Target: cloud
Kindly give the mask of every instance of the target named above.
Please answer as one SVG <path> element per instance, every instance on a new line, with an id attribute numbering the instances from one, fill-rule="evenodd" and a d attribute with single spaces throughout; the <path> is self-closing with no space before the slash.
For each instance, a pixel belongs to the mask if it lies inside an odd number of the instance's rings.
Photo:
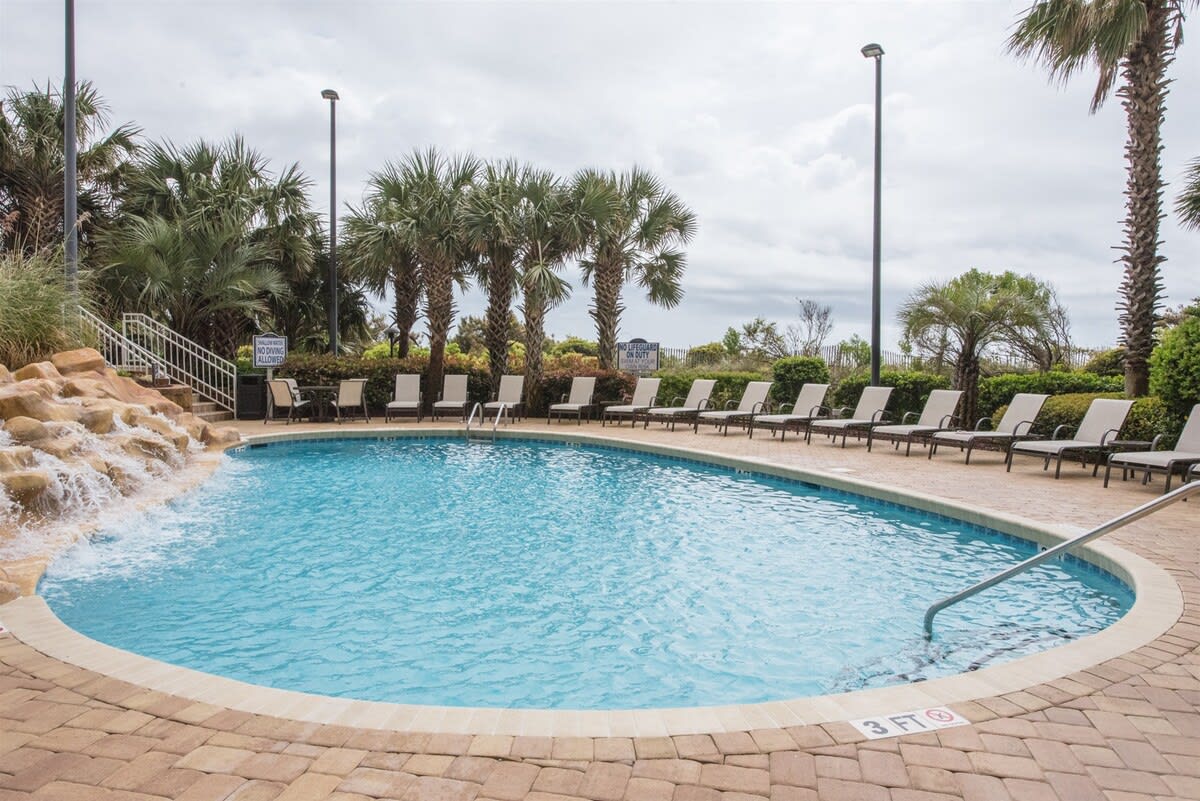
<path id="1" fill-rule="evenodd" d="M 896 335 L 895 308 L 921 282 L 949 277 L 970 268 L 1031 272 L 1056 284 L 1072 313 L 1080 343 L 1102 345 L 1117 337 L 1115 304 L 1121 271 L 1112 249 L 1121 239 L 1124 119 L 1115 98 L 1097 116 L 1087 114 L 1092 79 L 1082 75 L 1065 91 L 1049 84 L 1041 71 L 1006 54 L 1005 38 L 1028 1 L 954 4 L 921 2 L 755 3 L 512 3 L 258 2 L 166 3 L 148 0 L 94 1 L 77 7 L 79 75 L 93 80 L 112 106 L 114 121 L 135 120 L 151 139 L 224 138 L 237 130 L 278 168 L 295 161 L 314 179 L 315 205 L 328 207 L 328 108 L 319 90 L 338 89 L 338 204 L 359 203 L 368 174 L 420 146 L 524 159 L 566 175 L 584 166 L 620 169 L 636 163 L 653 170 L 698 214 L 701 227 L 689 251 L 684 304 L 673 310 L 656 309 L 628 288 L 623 331 L 678 347 L 712 340 L 757 315 L 787 321 L 799 295 L 833 304 L 836 338 L 869 331 L 875 70 L 857 51 L 869 39 L 884 46 L 883 248 L 885 339 Z M 8 0 L 0 6 L 0 76 L 20 87 L 61 74 L 62 8 L 35 0 Z M 1177 183 L 1185 162 L 1200 154 L 1200 114 L 1183 100 L 1195 93 L 1200 50 L 1185 43 L 1174 66 L 1163 157 L 1165 178 Z M 1199 295 L 1200 235 L 1181 231 L 1169 216 L 1163 224 L 1164 282 L 1171 304 Z M 549 316 L 550 330 L 585 334 L 591 329 L 586 291 L 577 286 L 575 298 Z M 483 309 L 474 290 L 459 304 L 466 313 Z"/>

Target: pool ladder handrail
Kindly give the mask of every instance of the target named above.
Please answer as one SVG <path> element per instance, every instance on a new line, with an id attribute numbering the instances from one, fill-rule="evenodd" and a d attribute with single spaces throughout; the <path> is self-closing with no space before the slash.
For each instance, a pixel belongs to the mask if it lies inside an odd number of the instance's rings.
<path id="1" fill-rule="evenodd" d="M 1200 480 L 1194 480 L 1122 514 L 1084 533 L 1048 549 L 1012 567 L 998 573 L 962 591 L 938 601 L 929 607 L 924 616 L 924 631 L 926 639 L 932 638 L 934 616 L 944 609 L 1058 556 L 1071 548 L 1082 545 L 1121 528 L 1192 495 L 1200 493 Z"/>
<path id="2" fill-rule="evenodd" d="M 507 417 L 510 423 L 512 422 L 509 404 L 505 403 L 501 403 L 495 419 L 493 423 L 492 431 L 493 435 L 492 440 L 495 441 L 497 429 L 502 418 Z M 471 426 L 478 412 L 481 425 L 484 420 L 484 411 L 481 403 L 476 402 L 473 406 L 466 424 L 466 436 L 469 440 L 471 432 Z"/>

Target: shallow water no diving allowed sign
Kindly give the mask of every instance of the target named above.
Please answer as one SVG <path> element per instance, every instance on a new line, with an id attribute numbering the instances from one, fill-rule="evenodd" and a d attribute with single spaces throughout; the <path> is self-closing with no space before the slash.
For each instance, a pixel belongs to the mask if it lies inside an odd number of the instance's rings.
<path id="1" fill-rule="evenodd" d="M 970 721 L 944 706 L 849 721 L 851 725 L 869 739 L 878 739 L 927 732 L 957 726 L 968 725 Z"/>
<path id="2" fill-rule="evenodd" d="M 253 367 L 258 368 L 273 368 L 281 366 L 287 357 L 287 337 L 267 333 L 269 334 L 257 335 L 253 337 Z"/>

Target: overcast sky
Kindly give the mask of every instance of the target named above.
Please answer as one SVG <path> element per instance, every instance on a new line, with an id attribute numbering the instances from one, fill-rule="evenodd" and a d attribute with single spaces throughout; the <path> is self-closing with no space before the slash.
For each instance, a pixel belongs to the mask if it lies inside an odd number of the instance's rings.
<path id="1" fill-rule="evenodd" d="M 700 230 L 689 248 L 684 301 L 672 311 L 651 307 L 630 287 L 620 334 L 682 347 L 719 339 L 726 327 L 760 316 L 786 323 L 794 317 L 795 297 L 813 298 L 832 305 L 836 339 L 869 332 L 872 200 L 874 68 L 858 51 L 868 41 L 884 46 L 883 247 L 885 348 L 896 341 L 895 309 L 918 284 L 976 268 L 1029 272 L 1056 284 L 1069 309 L 1079 344 L 1110 345 L 1118 335 L 1115 305 L 1122 271 L 1112 248 L 1121 242 L 1124 118 L 1116 99 L 1092 117 L 1087 110 L 1095 76 L 1083 75 L 1065 89 L 1049 84 L 1042 70 L 1006 55 L 1005 39 L 1028 0 L 971 2 L 603 3 L 209 2 L 198 0 L 77 0 L 77 71 L 109 100 L 114 122 L 135 121 L 152 140 L 222 139 L 238 131 L 277 168 L 294 161 L 315 180 L 314 205 L 329 207 L 328 105 L 319 95 L 324 87 L 338 90 L 338 204 L 359 203 L 368 174 L 418 146 L 520 159 L 569 175 L 584 166 L 621 169 L 636 163 L 656 172 L 697 214 Z M 0 85 L 24 87 L 62 79 L 63 3 L 50 0 L 0 0 Z M 1191 37 L 1174 63 L 1162 158 L 1170 208 L 1187 161 L 1200 155 L 1200 113 L 1190 100 L 1200 95 L 1200 43 Z M 1200 234 L 1181 231 L 1170 213 L 1162 228 L 1166 304 L 1174 306 L 1200 294 Z M 551 333 L 593 336 L 587 294 L 571 271 L 576 295 L 547 319 Z M 480 313 L 483 299 L 474 291 L 460 301 L 464 313 Z"/>

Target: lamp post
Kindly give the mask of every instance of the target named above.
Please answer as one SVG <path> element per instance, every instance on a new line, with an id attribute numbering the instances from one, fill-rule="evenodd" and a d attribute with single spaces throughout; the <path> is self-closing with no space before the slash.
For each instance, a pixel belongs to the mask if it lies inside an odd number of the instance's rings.
<path id="1" fill-rule="evenodd" d="M 63 98 L 64 114 L 64 222 L 65 244 L 65 277 L 69 297 L 72 305 L 78 305 L 77 286 L 78 256 L 77 199 L 78 190 L 77 177 L 76 102 L 75 69 L 74 0 L 65 0 L 65 69 Z M 68 313 L 77 317 L 77 311 L 73 307 Z"/>
<path id="2" fill-rule="evenodd" d="M 871 351 L 871 386 L 878 386 L 880 382 L 881 340 L 881 135 L 881 86 L 883 49 L 879 44 L 871 43 L 861 48 L 862 56 L 875 59 L 875 136 L 874 159 L 874 214 L 873 239 L 872 306 Z"/>
<path id="3" fill-rule="evenodd" d="M 340 99 L 336 90 L 326 89 L 321 92 L 321 97 L 330 101 L 330 201 L 329 246 L 330 260 L 329 271 L 330 293 L 328 318 L 329 322 L 329 339 L 331 353 L 336 356 L 338 352 L 338 308 L 337 285 L 336 244 L 337 239 L 336 220 L 336 102 Z"/>
<path id="4" fill-rule="evenodd" d="M 400 334 L 401 332 L 397 325 L 393 323 L 387 327 L 384 331 L 388 338 L 389 342 L 389 357 L 394 359 L 394 352 L 396 339 Z"/>

